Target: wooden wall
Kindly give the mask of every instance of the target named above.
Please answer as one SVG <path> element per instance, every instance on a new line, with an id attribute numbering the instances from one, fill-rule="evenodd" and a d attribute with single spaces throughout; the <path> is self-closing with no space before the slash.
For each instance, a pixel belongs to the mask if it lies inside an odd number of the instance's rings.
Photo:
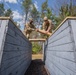
<path id="1" fill-rule="evenodd" d="M 75 18 L 74 20 L 69 19 L 67 20 L 56 30 L 52 36 L 50 36 L 50 38 L 46 41 L 45 46 L 45 52 L 44 50 L 45 53 L 44 54 L 45 58 L 44 56 L 45 65 L 48 70 L 50 74 L 51 75 L 76 75 L 76 22 Z"/>
<path id="2" fill-rule="evenodd" d="M 30 64 L 31 60 L 32 47 L 30 42 L 29 41 L 23 34 L 14 24 L 11 20 L 0 20 L 0 24 L 1 22 L 0 27 L 1 25 L 0 30 L 0 37 L 1 35 L 0 40 L 0 47 L 1 45 L 0 50 L 0 60 L 1 58 L 0 63 L 1 61 L 0 66 L 0 75 L 24 75 L 25 72 Z M 4 32 L 6 35 L 4 36 Z M 4 37 L 4 41 L 3 40 Z M 1 54 L 2 52 L 2 56 Z M 1 48 L 2 47 L 4 48 Z"/>

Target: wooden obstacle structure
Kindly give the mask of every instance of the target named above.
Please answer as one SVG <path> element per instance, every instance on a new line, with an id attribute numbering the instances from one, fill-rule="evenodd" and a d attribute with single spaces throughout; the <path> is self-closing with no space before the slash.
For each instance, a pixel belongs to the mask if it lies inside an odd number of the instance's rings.
<path id="1" fill-rule="evenodd" d="M 67 17 L 56 29 L 45 43 L 44 56 L 45 65 L 48 70 L 50 73 L 50 75 L 76 75 L 76 17 Z"/>
<path id="2" fill-rule="evenodd" d="M 24 75 L 25 72 L 30 64 L 31 60 L 32 50 L 32 46 L 30 42 L 36 42 L 40 41 L 41 42 L 45 42 L 43 46 L 44 49 L 42 50 L 44 51 L 43 54 L 44 58 L 45 66 L 48 70 L 50 74 L 51 75 L 76 75 L 76 17 L 67 17 L 56 29 L 52 34 L 47 40 L 45 39 L 29 39 L 29 40 L 25 37 L 20 29 L 18 29 L 18 28 L 14 23 L 9 17 L 1 17 L 0 20 L 0 36 L 1 34 L 0 39 L 0 75 Z"/>
<path id="3" fill-rule="evenodd" d="M 29 66 L 31 62 L 32 58 L 32 45 L 29 41 L 24 35 L 22 32 L 15 24 L 9 17 L 1 17 L 0 20 L 0 75 L 24 75 L 24 74 Z"/>

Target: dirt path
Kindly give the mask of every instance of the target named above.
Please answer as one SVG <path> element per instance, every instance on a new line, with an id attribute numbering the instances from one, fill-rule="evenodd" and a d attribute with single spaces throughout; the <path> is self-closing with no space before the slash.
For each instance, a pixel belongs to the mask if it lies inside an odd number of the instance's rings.
<path id="1" fill-rule="evenodd" d="M 34 61 L 33 59 L 28 69 L 25 74 L 26 75 L 48 75 L 44 67 L 44 64 L 41 59 L 35 59 Z"/>

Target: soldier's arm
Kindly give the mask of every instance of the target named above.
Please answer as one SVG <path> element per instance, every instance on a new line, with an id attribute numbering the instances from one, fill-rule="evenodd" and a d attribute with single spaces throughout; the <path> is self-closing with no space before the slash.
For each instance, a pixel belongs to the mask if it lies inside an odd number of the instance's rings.
<path id="1" fill-rule="evenodd" d="M 36 30 L 36 31 L 49 36 L 52 34 L 49 32 L 45 31 L 45 24 L 44 22 L 42 26 L 43 30 L 37 29 Z"/>
<path id="2" fill-rule="evenodd" d="M 45 23 L 43 23 L 42 28 L 44 31 L 45 29 Z"/>
<path id="3" fill-rule="evenodd" d="M 52 22 L 53 21 L 49 20 L 49 26 L 47 30 L 49 32 L 52 28 Z"/>
<path id="4" fill-rule="evenodd" d="M 44 30 L 39 30 L 38 28 L 37 32 L 50 36 L 51 34 L 51 33 Z"/>

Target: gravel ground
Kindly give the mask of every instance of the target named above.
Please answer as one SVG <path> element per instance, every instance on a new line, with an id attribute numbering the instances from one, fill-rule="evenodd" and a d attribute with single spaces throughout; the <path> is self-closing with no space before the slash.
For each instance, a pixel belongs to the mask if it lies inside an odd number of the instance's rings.
<path id="1" fill-rule="evenodd" d="M 48 75 L 44 67 L 44 64 L 41 59 L 35 59 L 37 60 L 32 60 L 31 64 L 30 65 L 25 74 L 26 75 Z"/>

